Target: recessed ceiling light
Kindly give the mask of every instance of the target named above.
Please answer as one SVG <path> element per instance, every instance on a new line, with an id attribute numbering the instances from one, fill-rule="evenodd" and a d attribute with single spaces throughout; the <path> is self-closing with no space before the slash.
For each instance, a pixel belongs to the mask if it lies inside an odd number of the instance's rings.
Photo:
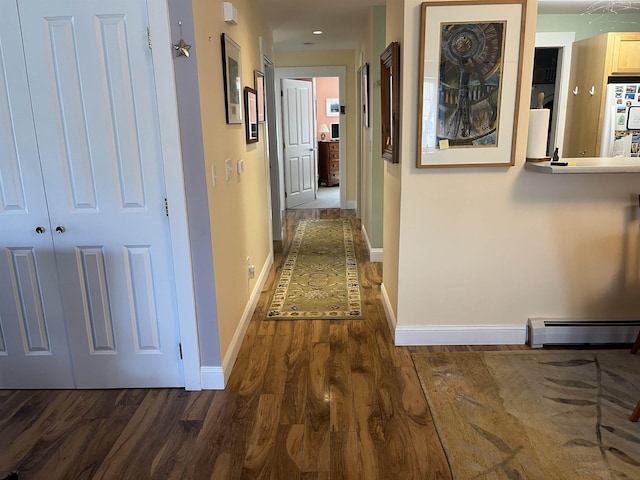
<path id="1" fill-rule="evenodd" d="M 315 35 L 319 35 L 323 34 L 323 31 L 319 30 L 316 30 L 312 32 Z"/>

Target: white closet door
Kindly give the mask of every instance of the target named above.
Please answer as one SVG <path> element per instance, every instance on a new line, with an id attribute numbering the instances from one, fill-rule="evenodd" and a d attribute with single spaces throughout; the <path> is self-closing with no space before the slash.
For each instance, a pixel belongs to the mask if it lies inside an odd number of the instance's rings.
<path id="1" fill-rule="evenodd" d="M 45 1 L 18 0 L 34 119 L 47 198 L 76 383 L 79 388 L 184 386 L 170 251 L 168 225 L 164 203 L 164 188 L 152 59 L 148 44 L 145 0 L 49 0 Z"/>
<path id="2" fill-rule="evenodd" d="M 1 0 L 0 31 L 0 388 L 69 388 L 74 386 L 62 308 L 59 292 L 53 246 L 31 111 L 31 105 L 24 62 L 16 0 Z"/>

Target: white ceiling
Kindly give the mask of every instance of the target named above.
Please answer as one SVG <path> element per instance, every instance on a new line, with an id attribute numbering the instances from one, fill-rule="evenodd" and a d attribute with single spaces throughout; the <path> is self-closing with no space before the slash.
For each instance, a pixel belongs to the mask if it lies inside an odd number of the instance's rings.
<path id="1" fill-rule="evenodd" d="M 353 49 L 357 48 L 368 17 L 370 6 L 385 5 L 386 0 L 255 0 L 273 29 L 275 50 L 310 50 Z M 539 13 L 550 14 L 582 13 L 596 3 L 607 4 L 612 1 L 627 3 L 640 4 L 640 0 L 539 0 Z M 313 30 L 323 30 L 323 35 L 312 35 Z"/>

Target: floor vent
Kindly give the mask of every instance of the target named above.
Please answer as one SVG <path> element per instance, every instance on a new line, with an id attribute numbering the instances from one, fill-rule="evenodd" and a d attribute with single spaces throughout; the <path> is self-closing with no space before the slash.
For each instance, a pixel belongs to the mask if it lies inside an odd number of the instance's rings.
<path id="1" fill-rule="evenodd" d="M 634 343 L 640 329 L 640 320 L 589 320 L 567 319 L 531 318 L 528 320 L 527 337 L 527 343 L 534 348 L 539 348 L 545 345 L 560 344 L 613 344 Z"/>

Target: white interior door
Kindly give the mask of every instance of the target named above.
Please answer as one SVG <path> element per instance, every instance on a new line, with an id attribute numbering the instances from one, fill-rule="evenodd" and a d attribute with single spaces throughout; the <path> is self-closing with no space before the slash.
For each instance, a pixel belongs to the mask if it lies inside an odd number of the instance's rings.
<path id="1" fill-rule="evenodd" d="M 0 20 L 0 388 L 70 388 L 74 386 L 62 306 L 59 292 L 51 231 L 42 179 L 21 41 L 21 35 L 16 2 L 2 0 Z"/>
<path id="2" fill-rule="evenodd" d="M 313 201 L 315 197 L 316 168 L 315 163 L 315 142 L 313 128 L 313 95 L 312 82 L 288 79 L 282 79 L 283 125 L 285 172 L 285 184 L 286 208 L 290 208 Z"/>
<path id="3" fill-rule="evenodd" d="M 144 1 L 116 0 L 50 0 L 46 2 L 18 0 L 27 71 L 36 133 L 51 225 L 76 386 L 82 388 L 166 387 L 184 385 L 179 349 L 179 337 L 162 172 L 162 154 L 160 146 L 152 60 L 147 41 L 146 5 Z"/>

